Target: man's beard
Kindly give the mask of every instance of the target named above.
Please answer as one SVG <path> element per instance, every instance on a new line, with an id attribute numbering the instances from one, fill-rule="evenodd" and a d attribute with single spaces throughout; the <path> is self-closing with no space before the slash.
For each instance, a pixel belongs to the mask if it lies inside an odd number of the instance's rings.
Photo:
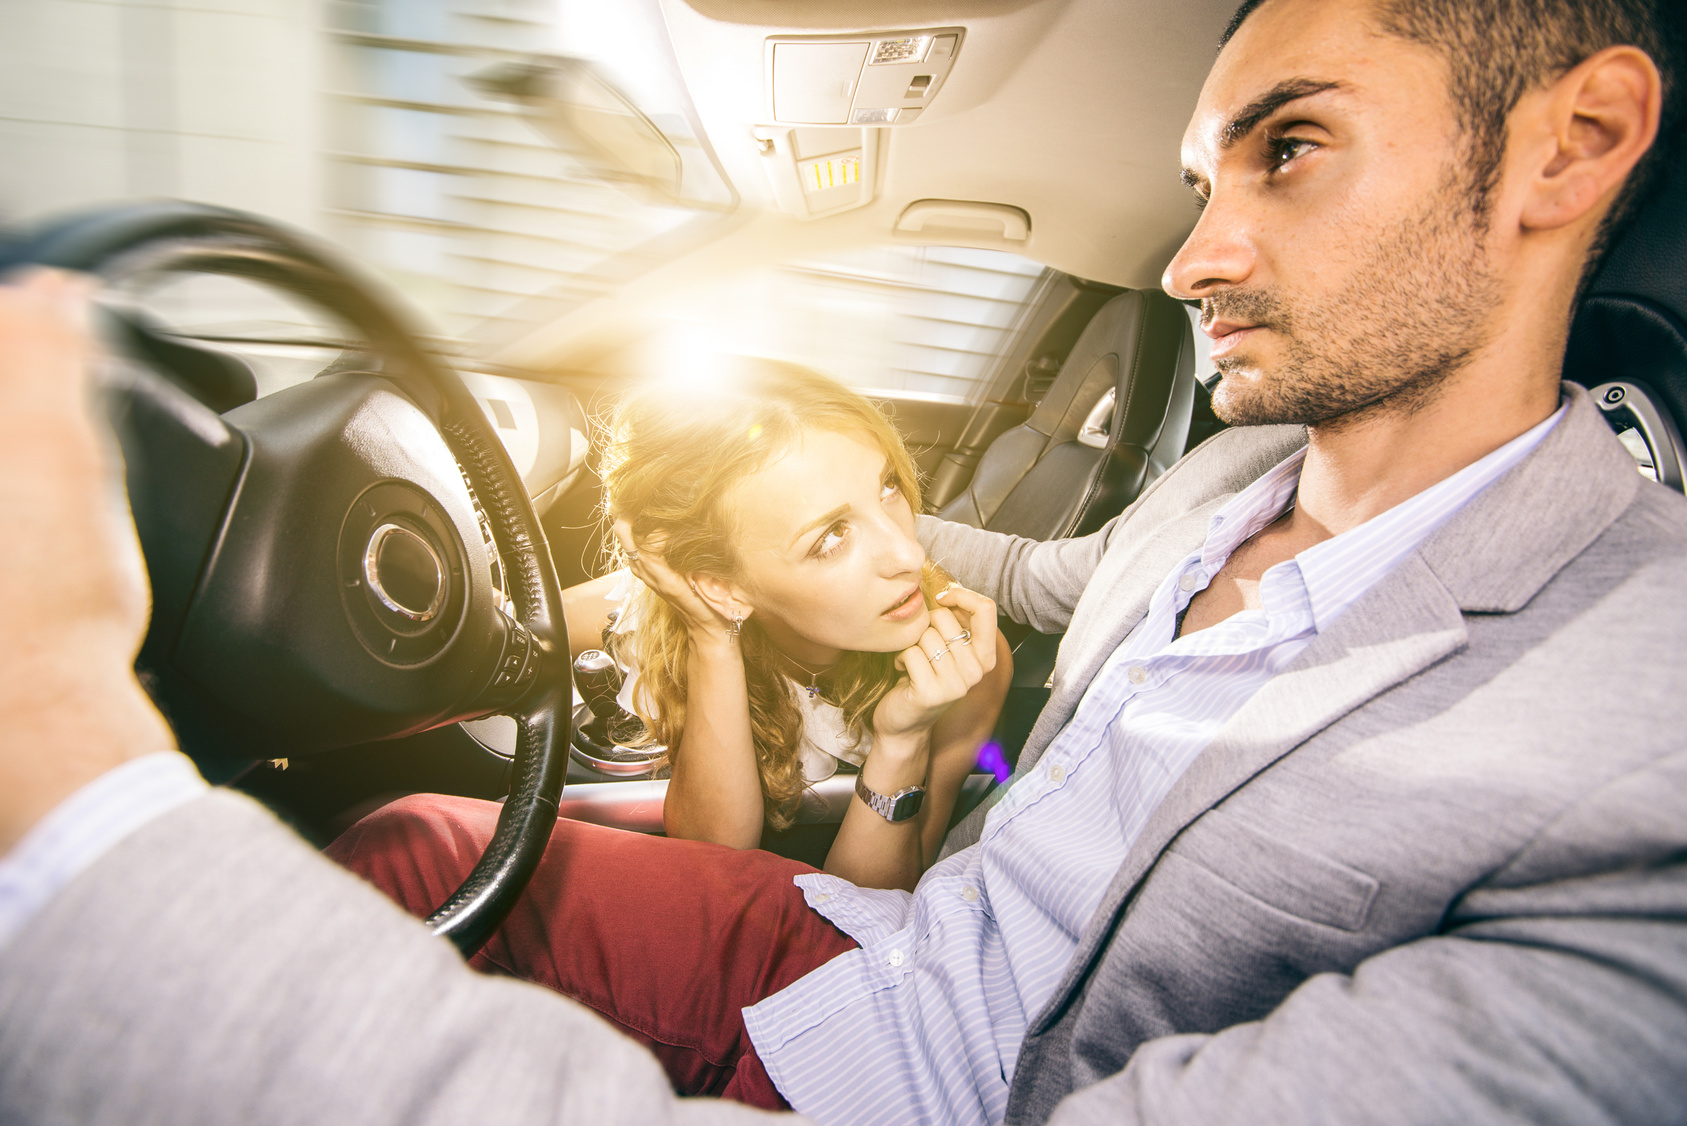
<path id="1" fill-rule="evenodd" d="M 1295 303 L 1279 289 L 1224 290 L 1203 301 L 1203 324 L 1218 317 L 1273 329 L 1285 346 L 1280 360 L 1270 369 L 1239 356 L 1223 356 L 1214 365 L 1224 378 L 1213 392 L 1213 410 L 1230 425 L 1292 424 L 1313 425 L 1421 410 L 1488 339 L 1489 318 L 1499 299 L 1499 283 L 1488 268 L 1482 245 L 1484 232 L 1469 203 L 1469 188 L 1450 182 L 1423 213 L 1385 229 L 1372 257 L 1355 273 L 1353 282 L 1335 301 Z M 1241 373 L 1250 367 L 1259 373 L 1251 382 Z"/>

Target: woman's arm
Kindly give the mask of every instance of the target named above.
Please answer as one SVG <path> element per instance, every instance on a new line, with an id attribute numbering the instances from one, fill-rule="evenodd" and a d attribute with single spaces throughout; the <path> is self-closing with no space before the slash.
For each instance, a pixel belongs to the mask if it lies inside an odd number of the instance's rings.
<path id="1" fill-rule="evenodd" d="M 609 600 L 608 596 L 623 577 L 618 571 L 566 589 L 562 594 L 571 661 L 583 652 L 600 646 L 603 631 L 611 611 L 619 608 L 620 603 Z"/>
<path id="2" fill-rule="evenodd" d="M 852 798 L 824 869 L 862 887 L 913 888 L 937 849 L 960 786 L 974 762 L 978 745 L 993 727 L 1011 674 L 1000 670 L 1003 643 L 978 644 L 984 637 L 998 639 L 994 603 L 970 591 L 953 587 L 943 599 L 948 607 L 933 611 L 932 622 L 918 644 L 897 657 L 908 674 L 875 710 L 873 746 L 861 771 L 862 782 L 879 794 L 890 795 L 915 784 L 927 787 L 921 814 L 893 825 L 856 797 Z M 978 640 L 954 642 L 964 628 L 974 632 Z"/>
<path id="3" fill-rule="evenodd" d="M 745 671 L 740 649 L 722 633 L 718 638 L 692 632 L 687 671 L 687 718 L 677 747 L 670 748 L 671 772 L 663 809 L 665 831 L 670 837 L 711 841 L 735 848 L 754 848 L 760 844 L 764 815 L 760 777 L 754 755 Z"/>
<path id="4" fill-rule="evenodd" d="M 996 666 L 933 727 L 932 758 L 927 785 L 928 792 L 918 818 L 920 827 L 922 872 L 932 864 L 941 850 L 960 790 L 967 777 L 978 769 L 978 752 L 994 730 L 1012 680 L 1012 653 L 1005 637 L 996 630 Z"/>
<path id="5" fill-rule="evenodd" d="M 635 545 L 629 523 L 619 519 L 613 526 L 633 574 L 673 608 L 687 626 L 688 643 L 686 720 L 677 744 L 669 747 L 670 777 L 663 810 L 665 832 L 671 837 L 709 841 L 735 848 L 754 848 L 760 844 L 764 815 L 760 776 L 754 754 L 746 679 L 741 649 L 731 636 L 727 620 L 661 558 L 659 543 Z"/>

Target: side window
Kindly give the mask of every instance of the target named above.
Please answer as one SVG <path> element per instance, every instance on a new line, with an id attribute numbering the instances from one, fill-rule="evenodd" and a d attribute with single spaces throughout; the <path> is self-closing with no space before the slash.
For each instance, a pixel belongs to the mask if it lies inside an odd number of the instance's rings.
<path id="1" fill-rule="evenodd" d="M 805 364 L 859 389 L 891 398 L 963 403 L 980 399 L 1000 357 L 1011 349 L 1047 272 L 1041 265 L 1011 253 L 958 247 L 888 245 L 817 258 L 806 258 L 731 279 L 687 298 L 682 307 L 667 309 L 688 344 L 725 352 L 761 355 Z"/>

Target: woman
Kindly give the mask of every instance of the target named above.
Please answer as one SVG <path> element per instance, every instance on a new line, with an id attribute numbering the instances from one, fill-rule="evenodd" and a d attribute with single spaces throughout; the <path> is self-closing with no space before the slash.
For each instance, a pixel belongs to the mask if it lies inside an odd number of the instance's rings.
<path id="1" fill-rule="evenodd" d="M 728 393 L 679 394 L 671 387 L 652 389 L 623 402 L 611 426 L 603 473 L 617 552 L 640 583 L 612 574 L 567 592 L 570 638 L 596 639 L 618 594 L 631 584 L 612 646 L 632 669 L 622 701 L 645 722 L 646 741 L 667 746 L 671 778 L 663 813 L 668 835 L 748 848 L 760 842 L 763 826 L 788 827 L 804 787 L 833 773 L 839 759 L 857 765 L 868 790 L 888 797 L 916 785 L 928 791 L 913 822 L 890 824 L 859 798 L 852 802 L 825 867 L 862 886 L 911 887 L 936 853 L 960 787 L 997 717 L 1008 672 L 991 605 L 929 564 L 912 533 L 919 497 L 916 472 L 897 433 L 867 401 L 837 383 L 799 368 L 759 363 Z"/>
<path id="2" fill-rule="evenodd" d="M 909 889 L 935 857 L 961 785 L 997 718 L 1011 671 L 991 601 L 938 578 L 913 535 L 919 496 L 915 470 L 898 435 L 866 400 L 826 378 L 789 365 L 745 364 L 731 389 L 702 393 L 661 385 L 625 400 L 611 427 L 603 475 L 617 554 L 635 578 L 614 646 L 638 674 L 628 698 L 655 743 L 665 745 L 671 776 L 664 811 L 666 838 L 561 820 L 524 898 L 473 964 L 545 984 L 597 1009 L 655 1052 L 681 1093 L 723 1095 L 770 1108 L 784 1105 L 744 1034 L 740 1011 L 856 944 L 810 907 L 814 869 L 755 849 L 765 825 L 788 825 L 804 787 L 843 759 L 860 762 L 859 784 L 824 866 L 862 888 Z M 329 855 L 375 883 L 414 914 L 426 915 L 461 881 L 489 840 L 498 815 L 495 804 L 435 795 L 402 799 L 371 814 L 329 847 Z M 582 643 L 598 637 L 622 578 L 610 575 L 567 592 L 568 632 Z"/>

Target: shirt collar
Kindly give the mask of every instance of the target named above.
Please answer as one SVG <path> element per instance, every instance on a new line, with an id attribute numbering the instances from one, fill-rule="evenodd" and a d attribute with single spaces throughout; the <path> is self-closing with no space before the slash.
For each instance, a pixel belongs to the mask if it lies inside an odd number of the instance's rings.
<path id="1" fill-rule="evenodd" d="M 1229 500 L 1210 518 L 1208 535 L 1201 551 L 1201 562 L 1209 577 L 1215 574 L 1238 546 L 1281 516 L 1294 496 L 1307 452 L 1307 447 L 1301 447 Z"/>
<path id="2" fill-rule="evenodd" d="M 1316 629 L 1321 632 L 1450 517 L 1530 454 L 1565 415 L 1564 405 L 1545 420 L 1470 465 L 1360 525 L 1312 547 L 1276 567 L 1297 566 L 1308 596 Z M 1218 571 L 1237 546 L 1284 514 L 1294 496 L 1308 449 L 1302 447 L 1239 493 L 1212 516 L 1200 559 L 1209 577 Z"/>

